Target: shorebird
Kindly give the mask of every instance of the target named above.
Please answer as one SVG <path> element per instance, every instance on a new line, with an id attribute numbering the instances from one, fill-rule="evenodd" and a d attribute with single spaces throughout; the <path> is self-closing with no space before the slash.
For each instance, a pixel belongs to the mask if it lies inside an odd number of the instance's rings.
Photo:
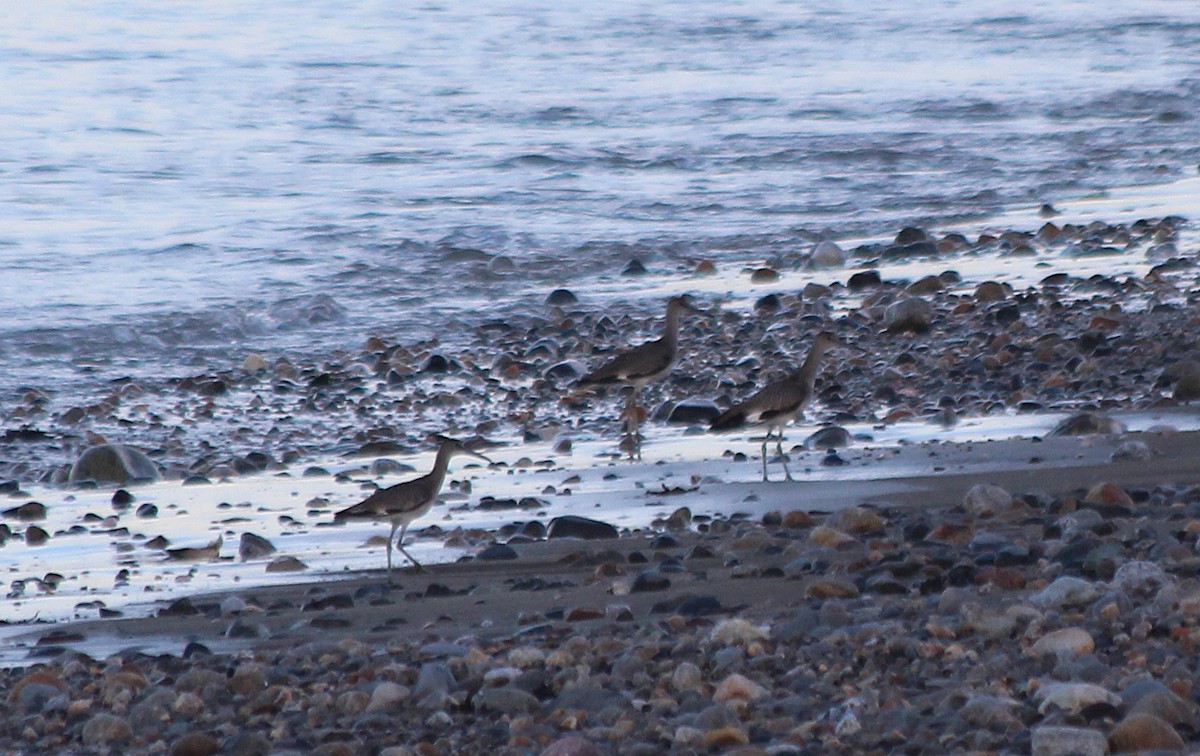
<path id="1" fill-rule="evenodd" d="M 388 519 L 392 525 L 387 544 L 387 565 L 389 577 L 392 573 L 392 555 L 393 545 L 407 557 L 419 571 L 423 571 L 423 566 L 404 549 L 403 542 L 407 527 L 414 521 L 427 514 L 436 500 L 443 483 L 451 458 L 457 455 L 471 456 L 489 463 L 491 459 L 467 448 L 462 441 L 444 436 L 434 435 L 440 444 L 431 472 L 415 479 L 377 490 L 361 502 L 335 514 L 335 521 L 343 521 L 351 519 Z M 395 539 L 397 529 L 401 530 L 399 538 Z"/>
<path id="2" fill-rule="evenodd" d="M 636 398 L 643 387 L 668 373 L 675 359 L 681 315 L 685 311 L 699 312 L 690 295 L 681 295 L 668 299 L 665 322 L 662 335 L 659 339 L 643 343 L 620 353 L 597 369 L 579 379 L 577 385 L 583 386 L 603 384 L 628 386 L 629 390 L 624 414 L 630 421 L 628 434 L 633 442 L 633 447 L 640 458 L 639 418 Z"/>
<path id="3" fill-rule="evenodd" d="M 223 535 L 203 547 L 189 547 L 166 549 L 165 553 L 168 561 L 191 562 L 206 562 L 216 560 L 223 545 Z"/>
<path id="4" fill-rule="evenodd" d="M 833 332 L 823 331 L 816 338 L 802 366 L 786 377 L 767 385 L 748 399 L 731 407 L 712 421 L 710 430 L 723 431 L 758 425 L 768 427 L 762 443 L 763 482 L 768 482 L 767 463 L 767 445 L 771 438 L 772 430 L 776 432 L 777 451 L 782 461 L 787 479 L 792 479 L 782 447 L 782 428 L 800 414 L 813 397 L 815 381 L 823 355 L 833 346 L 842 343 Z"/>

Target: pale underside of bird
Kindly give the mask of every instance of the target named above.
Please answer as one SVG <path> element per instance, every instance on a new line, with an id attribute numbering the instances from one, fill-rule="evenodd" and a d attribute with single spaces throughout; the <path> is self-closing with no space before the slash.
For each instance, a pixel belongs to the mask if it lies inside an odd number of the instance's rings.
<path id="1" fill-rule="evenodd" d="M 757 426 L 766 428 L 767 432 L 762 441 L 763 482 L 768 482 L 767 447 L 774 432 L 777 453 L 782 463 L 787 480 L 793 480 L 787 464 L 787 457 L 782 447 L 783 428 L 797 417 L 811 401 L 815 392 L 815 381 L 823 356 L 832 346 L 842 343 L 833 333 L 826 331 L 818 334 L 802 366 L 785 378 L 769 383 L 749 398 L 731 407 L 711 422 L 710 430 L 725 431 Z"/>
<path id="2" fill-rule="evenodd" d="M 578 385 L 617 385 L 629 387 L 623 414 L 627 421 L 627 436 L 631 458 L 635 455 L 640 458 L 640 414 L 637 402 L 638 395 L 646 385 L 663 377 L 669 373 L 676 357 L 681 314 L 686 311 L 698 312 L 689 295 L 682 295 L 668 300 L 665 323 L 661 337 L 620 352 L 600 367 L 579 379 Z"/>
<path id="3" fill-rule="evenodd" d="M 474 457 L 490 464 L 491 459 L 468 448 L 462 441 L 444 436 L 435 436 L 440 443 L 431 473 L 385 488 L 377 490 L 361 502 L 336 513 L 335 522 L 353 519 L 388 520 L 392 525 L 387 544 L 387 568 L 390 577 L 392 570 L 392 555 L 393 545 L 411 561 L 418 571 L 425 569 L 402 545 L 408 526 L 428 513 L 437 499 L 451 459 L 458 455 Z M 400 532 L 398 539 L 395 534 L 398 528 Z"/>

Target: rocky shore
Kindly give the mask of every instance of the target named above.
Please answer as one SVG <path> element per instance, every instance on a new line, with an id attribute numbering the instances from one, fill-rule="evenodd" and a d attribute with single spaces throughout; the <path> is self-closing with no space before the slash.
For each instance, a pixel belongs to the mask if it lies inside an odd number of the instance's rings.
<path id="1" fill-rule="evenodd" d="M 758 518 L 696 516 L 677 510 L 659 530 L 612 539 L 519 543 L 471 562 L 388 578 L 381 573 L 313 585 L 267 588 L 177 600 L 147 619 L 78 624 L 42 633 L 38 648 L 45 662 L 6 671 L 0 683 L 7 709 L 0 745 L 7 752 L 284 753 L 821 753 L 1003 753 L 1093 754 L 1183 750 L 1197 739 L 1197 645 L 1200 641 L 1200 484 L 1127 488 L 1109 482 L 1067 493 L 1011 492 L 984 482 L 920 508 L 857 506 L 824 515 L 795 509 Z M 172 653 L 127 652 L 96 660 L 69 647 L 111 632 L 134 648 L 176 638 Z"/>
<path id="2" fill-rule="evenodd" d="M 794 363 L 820 326 L 865 351 L 841 356 L 821 376 L 813 415 L 829 422 L 890 424 L 920 419 L 944 425 L 1007 413 L 1081 412 L 1043 452 L 1015 442 L 987 468 L 957 473 L 948 456 L 919 481 L 900 481 L 885 495 L 791 483 L 760 487 L 706 480 L 729 494 L 718 512 L 680 507 L 648 528 L 585 527 L 576 538 L 544 539 L 542 531 L 499 531 L 468 560 L 388 577 L 377 571 L 308 583 L 191 596 L 159 606 L 153 616 L 35 628 L 30 663 L 0 672 L 0 750 L 13 753 L 358 754 L 937 753 L 1096 754 L 1195 750 L 1200 741 L 1197 647 L 1200 640 L 1200 475 L 1197 434 L 1165 427 L 1131 434 L 1103 412 L 1179 407 L 1200 396 L 1195 349 L 1195 262 L 1175 248 L 1178 218 L 1125 225 L 1067 226 L 966 238 L 907 229 L 892 243 L 845 252 L 822 247 L 744 273 L 766 284 L 791 270 L 831 264 L 830 283 L 765 294 L 745 306 L 718 306 L 684 324 L 679 369 L 647 392 L 655 421 L 695 425 Z M 606 349 L 653 334 L 660 304 L 615 316 L 560 293 L 503 321 L 470 324 L 465 345 L 403 344 L 372 335 L 362 348 L 313 362 L 248 355 L 239 367 L 152 384 L 117 382 L 95 401 L 60 407 L 52 391 L 32 387 L 10 412 L 0 477 L 28 486 L 64 483 L 85 447 L 114 440 L 140 447 L 163 477 L 199 484 L 288 467 L 329 477 L 312 462 L 331 456 L 374 458 L 414 449 L 423 430 L 448 430 L 480 440 L 552 441 L 567 451 L 576 435 L 617 435 L 614 396 L 582 395 L 569 387 Z M 995 281 L 964 281 L 953 265 L 980 254 L 1023 256 L 1049 252 L 1064 255 L 1139 254 L 1156 261 L 1145 277 L 1050 275 L 1026 290 Z M 916 280 L 888 279 L 874 269 L 896 259 L 944 259 L 946 271 Z M 758 452 L 732 444 L 726 462 Z M 1051 452 L 1079 463 L 1041 466 Z M 711 265 L 683 272 L 703 282 Z M 887 454 L 871 461 L 888 478 Z M 853 463 L 853 448 L 830 453 Z"/>

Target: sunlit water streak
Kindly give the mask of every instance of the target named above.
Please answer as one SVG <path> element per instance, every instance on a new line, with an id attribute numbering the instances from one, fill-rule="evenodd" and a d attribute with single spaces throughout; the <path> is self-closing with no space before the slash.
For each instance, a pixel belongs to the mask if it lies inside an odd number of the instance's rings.
<path id="1" fill-rule="evenodd" d="M 223 366 L 246 351 L 318 351 L 361 340 L 369 333 L 433 334 L 455 316 L 454 305 L 499 310 L 558 285 L 582 286 L 634 255 L 663 270 L 683 255 L 750 261 L 793 250 L 811 235 L 884 236 L 911 222 L 948 223 L 1013 207 L 1188 173 L 1200 157 L 1199 8 L 1173 1 L 1111 7 L 1069 0 L 1018 9 L 981 1 L 879 4 L 667 1 L 570 5 L 522 0 L 476 5 L 455 0 L 414 6 L 365 2 L 286 5 L 213 2 L 164 9 L 152 3 L 18 3 L 0 31 L 0 71 L 6 86 L 0 121 L 0 399 L 24 384 L 73 388 L 110 375 L 173 375 L 199 363 Z M 516 272 L 491 276 L 438 262 L 449 246 L 471 247 L 515 260 Z M 332 298 L 327 317 L 297 317 L 318 295 Z"/>

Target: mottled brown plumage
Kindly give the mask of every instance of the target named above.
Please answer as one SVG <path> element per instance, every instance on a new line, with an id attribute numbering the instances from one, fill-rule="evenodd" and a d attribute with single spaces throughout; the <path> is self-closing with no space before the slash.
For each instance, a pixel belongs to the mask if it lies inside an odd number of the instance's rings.
<path id="1" fill-rule="evenodd" d="M 671 298 L 668 302 L 662 336 L 658 339 L 641 344 L 618 354 L 600 367 L 580 379 L 577 385 L 621 385 L 630 387 L 624 414 L 629 418 L 634 447 L 640 449 L 638 429 L 637 395 L 644 386 L 668 373 L 676 357 L 680 318 L 684 311 L 697 311 L 689 294 Z"/>
<path id="2" fill-rule="evenodd" d="M 363 501 L 335 514 L 335 522 L 353 519 L 390 520 L 391 530 L 387 545 L 387 567 L 390 576 L 392 569 L 393 540 L 396 540 L 395 548 L 402 552 L 420 570 L 424 568 L 403 547 L 403 540 L 408 525 L 428 513 L 437 498 L 444 481 L 450 460 L 457 455 L 471 456 L 490 463 L 488 458 L 469 449 L 459 440 L 442 436 L 436 436 L 440 441 L 439 449 L 431 472 L 418 478 L 375 491 Z M 395 538 L 398 527 L 400 531 L 399 539 Z"/>
<path id="3" fill-rule="evenodd" d="M 826 331 L 818 334 L 802 366 L 786 377 L 767 385 L 748 399 L 731 407 L 712 421 L 710 429 L 716 431 L 732 430 L 749 426 L 767 426 L 767 433 L 762 442 L 763 480 L 767 482 L 767 446 L 773 430 L 777 433 L 777 451 L 782 459 L 787 479 L 792 480 L 782 448 L 782 428 L 794 419 L 812 399 L 815 388 L 815 381 L 823 356 L 833 345 L 841 343 L 834 333 Z"/>

